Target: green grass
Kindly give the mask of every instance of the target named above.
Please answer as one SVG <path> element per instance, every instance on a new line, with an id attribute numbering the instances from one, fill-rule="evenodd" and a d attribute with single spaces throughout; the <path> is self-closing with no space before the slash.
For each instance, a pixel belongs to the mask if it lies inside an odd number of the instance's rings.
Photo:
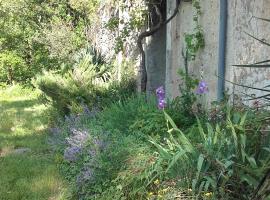
<path id="1" fill-rule="evenodd" d="M 0 89 L 0 200 L 56 200 L 67 199 L 65 184 L 58 172 L 57 166 L 54 162 L 54 157 L 47 142 L 48 135 L 46 130 L 49 122 L 49 118 L 47 114 L 47 108 L 38 101 L 38 93 L 29 89 L 24 89 L 19 86 L 14 86 L 4 89 Z M 30 148 L 32 151 L 22 154 L 15 154 L 14 150 L 19 148 Z"/>

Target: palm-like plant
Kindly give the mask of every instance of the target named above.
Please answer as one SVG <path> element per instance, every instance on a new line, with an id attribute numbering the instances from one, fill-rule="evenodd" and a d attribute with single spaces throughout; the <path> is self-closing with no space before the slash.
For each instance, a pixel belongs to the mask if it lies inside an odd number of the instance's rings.
<path id="1" fill-rule="evenodd" d="M 263 200 L 269 198 L 270 192 L 270 167 L 267 167 L 269 168 L 265 170 L 265 174 L 259 183 L 256 190 L 255 191 L 253 196 L 252 199 L 259 200 Z M 258 91 L 264 92 L 265 94 L 253 97 L 254 96 L 248 95 L 250 98 L 247 100 L 263 100 L 267 102 L 264 106 L 269 106 L 270 104 L 270 86 L 269 84 L 263 87 L 264 88 L 255 87 L 239 84 L 231 82 L 235 85 Z M 252 68 L 261 68 L 259 69 L 266 68 L 270 68 L 270 59 L 266 59 L 266 60 L 259 61 L 255 63 L 250 64 L 234 65 L 235 67 Z M 270 43 L 266 41 L 263 39 L 258 38 L 253 35 L 246 33 L 249 36 L 262 44 L 267 46 L 270 47 Z M 257 17 L 253 17 L 255 18 L 266 22 L 270 22 L 270 19 L 263 18 Z M 268 117 L 267 117 L 263 120 L 269 120 L 270 118 Z"/>

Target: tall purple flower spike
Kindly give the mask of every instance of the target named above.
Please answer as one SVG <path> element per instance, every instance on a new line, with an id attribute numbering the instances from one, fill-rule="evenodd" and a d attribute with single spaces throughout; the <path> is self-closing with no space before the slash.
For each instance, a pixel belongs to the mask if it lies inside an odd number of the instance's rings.
<path id="1" fill-rule="evenodd" d="M 166 102 L 163 98 L 162 100 L 159 100 L 158 104 L 158 108 L 161 110 L 165 108 L 166 106 Z"/>
<path id="2" fill-rule="evenodd" d="M 164 109 L 166 107 L 165 92 L 164 88 L 165 87 L 161 86 L 160 87 L 156 89 L 156 95 L 158 99 L 158 108 L 160 109 Z"/>
<path id="3" fill-rule="evenodd" d="M 204 94 L 208 92 L 208 86 L 206 82 L 204 81 L 200 81 L 197 88 L 196 93 L 200 95 Z"/>
<path id="4" fill-rule="evenodd" d="M 165 97 L 165 91 L 163 86 L 160 86 L 160 87 L 156 89 L 156 94 L 159 99 L 164 99 Z"/>

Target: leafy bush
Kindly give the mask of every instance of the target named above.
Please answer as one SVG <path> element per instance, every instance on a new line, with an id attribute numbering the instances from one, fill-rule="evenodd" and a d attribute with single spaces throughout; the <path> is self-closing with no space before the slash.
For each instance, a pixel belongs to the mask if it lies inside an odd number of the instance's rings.
<path id="1" fill-rule="evenodd" d="M 114 185 L 112 181 L 117 179 L 122 170 L 124 170 L 129 163 L 131 158 L 138 153 L 139 148 L 144 149 L 144 147 L 135 136 L 126 136 L 122 134 L 117 130 L 110 130 L 108 131 L 99 125 L 104 123 L 103 115 L 97 116 L 95 111 L 87 111 L 80 115 L 71 115 L 64 120 L 57 128 L 52 129 L 53 135 L 51 142 L 54 147 L 57 156 L 56 158 L 63 174 L 73 186 L 75 198 L 85 199 L 102 198 L 102 196 L 109 192 L 109 188 Z"/>
<path id="2" fill-rule="evenodd" d="M 268 153 L 269 147 L 269 142 L 261 142 L 267 140 L 263 139 L 259 130 L 260 125 L 253 122 L 255 116 L 250 113 L 244 113 L 228 110 L 226 121 L 225 123 L 219 123 L 212 125 L 208 123 L 202 125 L 199 120 L 196 127 L 193 128 L 188 135 L 183 134 L 177 127 L 171 118 L 165 113 L 167 119 L 171 127 L 168 132 L 170 136 L 162 143 L 151 140 L 152 144 L 157 148 L 159 155 L 156 164 L 160 166 L 160 170 L 156 176 L 162 178 L 163 180 L 175 177 L 179 177 L 178 184 L 188 192 L 190 188 L 193 194 L 199 198 L 205 198 L 206 193 L 214 199 L 247 199 L 251 198 L 262 177 L 264 172 L 268 170 L 269 162 L 269 157 Z"/>
<path id="3" fill-rule="evenodd" d="M 57 160 L 64 175 L 73 185 L 75 198 L 84 199 L 165 199 L 173 199 L 180 196 L 186 199 L 248 199 L 252 198 L 265 172 L 269 170 L 269 136 L 262 134 L 261 130 L 264 126 L 263 121 L 259 119 L 260 111 L 254 112 L 244 108 L 236 109 L 224 104 L 218 109 L 211 111 L 207 119 L 204 112 L 197 112 L 197 120 L 194 112 L 190 115 L 183 114 L 181 109 L 189 108 L 193 107 L 193 103 L 186 106 L 178 104 L 187 100 L 180 99 L 176 105 L 168 103 L 164 109 L 165 113 L 157 107 L 157 100 L 150 96 L 147 102 L 144 95 L 125 96 L 129 87 L 122 91 L 119 85 L 110 84 L 102 95 L 100 91 L 93 93 L 105 97 L 103 101 L 107 105 L 100 111 L 83 104 L 82 113 L 69 115 L 56 131 L 60 137 L 52 140 L 56 142 Z M 267 197 L 267 190 L 259 193 Z M 69 89 L 63 93 L 73 91 Z M 204 84 L 200 83 L 204 89 Z M 88 99 L 84 99 L 87 104 Z M 182 131 L 177 127 L 181 127 Z"/>
<path id="4" fill-rule="evenodd" d="M 159 141 L 163 141 L 164 137 L 166 137 L 167 125 L 163 112 L 157 108 L 157 103 L 155 97 L 149 97 L 147 103 L 144 95 L 137 95 L 109 105 L 100 112 L 85 108 L 83 114 L 75 115 L 73 114 L 66 118 L 64 123 L 60 124 L 61 129 L 54 129 L 60 134 L 62 139 L 52 139 L 59 145 L 55 145 L 61 170 L 70 182 L 73 183 L 75 194 L 84 199 L 147 199 L 149 191 L 160 191 L 164 196 L 167 190 L 164 186 L 157 187 L 153 182 L 162 168 L 156 162 L 158 157 L 153 148 L 148 141 L 148 137 L 151 136 Z M 102 150 L 97 146 L 100 144 L 106 144 Z M 167 111 L 173 114 L 173 110 L 168 107 Z"/>
<path id="5" fill-rule="evenodd" d="M 26 74 L 29 73 L 27 69 L 26 64 L 22 57 L 19 56 L 16 52 L 6 51 L 7 52 L 0 53 L 0 82 L 5 82 L 9 84 L 16 82 L 26 81 L 27 78 L 31 77 L 31 74 Z"/>
<path id="6" fill-rule="evenodd" d="M 92 103 L 96 101 L 92 98 L 95 98 L 92 83 L 85 80 L 81 81 L 77 79 L 76 75 L 72 73 L 67 73 L 64 77 L 54 72 L 46 72 L 41 76 L 37 77 L 35 81 L 35 85 L 37 85 L 40 90 L 46 95 L 47 100 L 52 101 L 54 106 L 61 112 L 69 113 L 71 107 L 73 103 L 77 104 L 88 100 Z M 87 76 L 86 76 L 81 79 L 86 78 L 89 80 Z"/>
<path id="7" fill-rule="evenodd" d="M 104 64 L 106 62 L 96 55 L 92 55 L 86 52 L 87 53 L 80 53 L 73 67 L 62 74 L 54 71 L 46 72 L 42 75 L 37 77 L 34 83 L 45 94 L 48 101 L 52 101 L 53 105 L 61 112 L 67 115 L 71 111 L 81 110 L 81 104 L 87 104 L 88 107 L 102 107 L 132 94 L 135 89 L 135 82 L 132 78 L 124 80 L 120 82 L 114 81 L 113 77 L 112 77 L 110 65 Z"/>

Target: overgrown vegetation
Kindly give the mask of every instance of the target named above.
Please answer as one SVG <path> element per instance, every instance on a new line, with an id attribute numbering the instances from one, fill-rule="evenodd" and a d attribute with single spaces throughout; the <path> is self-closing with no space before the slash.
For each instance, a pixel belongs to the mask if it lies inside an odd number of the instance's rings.
<path id="1" fill-rule="evenodd" d="M 182 52 L 185 59 L 185 70 L 179 72 L 181 83 L 179 87 L 181 95 L 174 99 L 166 99 L 164 87 L 160 86 L 156 91 L 156 97 L 135 93 L 136 87 L 133 64 L 130 60 L 125 63 L 115 62 L 116 53 L 127 53 L 127 42 L 133 42 L 139 31 L 151 17 L 160 17 L 159 22 L 152 22 L 150 32 L 142 33 L 138 40 L 140 44 L 144 38 L 152 34 L 168 22 L 161 13 L 166 1 L 137 1 L 130 7 L 123 2 L 109 1 L 68 0 L 39 2 L 30 0 L 14 1 L 3 0 L 0 4 L 0 23 L 2 27 L 0 34 L 0 83 L 10 85 L 1 91 L 0 106 L 1 111 L 0 132 L 0 175 L 0 199 L 75 199 L 120 200 L 203 199 L 249 199 L 262 200 L 269 199 L 270 190 L 268 181 L 270 161 L 270 147 L 268 131 L 269 111 L 262 106 L 248 107 L 244 105 L 237 107 L 226 100 L 214 103 L 211 107 L 200 102 L 208 93 L 207 81 L 191 76 L 188 68 L 189 62 L 194 60 L 199 50 L 204 47 L 204 40 L 199 21 L 201 9 L 199 0 L 192 0 L 194 31 L 185 35 L 186 49 Z M 112 55 L 103 55 L 102 48 L 97 48 L 93 37 L 88 35 L 93 24 L 98 23 L 98 9 L 110 3 L 117 6 L 118 12 L 129 11 L 130 18 L 126 19 L 113 15 L 106 24 L 107 30 L 118 31 Z M 61 190 L 63 184 L 52 161 L 51 149 L 60 172 L 69 184 L 69 192 Z M 31 90 L 12 85 L 16 83 L 31 83 Z M 52 132 L 49 141 L 50 146 L 46 143 L 48 129 Z M 269 60 L 250 65 L 260 67 Z M 255 98 L 269 100 L 268 94 Z M 21 155 L 15 153 L 23 147 L 25 152 Z M 178 7 L 169 19 L 175 17 L 178 11 Z M 52 107 L 54 112 L 44 112 Z M 180 1 L 176 1 L 176 5 L 180 6 Z M 52 123 L 48 123 L 48 118 L 52 119 Z M 45 104 L 40 106 L 40 99 Z M 262 91 L 269 92 L 265 87 Z M 14 95 L 19 97 L 14 101 Z"/>
<path id="2" fill-rule="evenodd" d="M 171 102 L 166 102 L 164 90 L 161 86 L 157 91 L 158 101 L 153 97 L 149 97 L 147 103 L 144 96 L 140 96 L 127 92 L 132 90 L 130 86 L 116 88 L 112 89 L 108 86 L 102 101 L 111 102 L 97 108 L 97 102 L 92 102 L 99 93 L 88 90 L 92 96 L 86 99 L 79 90 L 74 90 L 74 96 L 70 96 L 68 104 L 63 103 L 64 97 L 72 91 L 76 83 L 72 82 L 63 93 L 63 98 L 55 99 L 51 98 L 59 105 L 70 105 L 74 103 L 82 109 L 76 110 L 70 109 L 64 120 L 60 120 L 58 126 L 52 129 L 54 137 L 52 139 L 57 161 L 61 171 L 74 189 L 73 198 L 78 199 L 168 199 L 180 196 L 186 199 L 250 199 L 254 194 L 260 180 L 268 169 L 269 161 L 268 153 L 269 149 L 268 136 L 263 134 L 266 124 L 262 120 L 267 111 L 257 109 L 256 112 L 244 107 L 238 108 L 232 107 L 226 102 L 215 106 L 209 111 L 197 103 L 197 95 L 204 95 L 208 93 L 207 83 L 192 78 L 186 73 L 180 73 L 185 85 L 180 87 L 182 96 Z M 103 81 L 100 86 L 98 81 L 92 82 L 92 78 L 99 74 L 99 71 L 92 70 L 93 74 L 85 79 L 81 79 L 80 88 L 86 83 L 91 84 L 85 87 L 97 89 L 111 82 Z M 58 81 L 67 75 L 59 75 L 53 78 Z M 115 100 L 111 95 L 112 91 L 120 97 Z M 51 86 L 57 91 L 56 86 Z M 47 91 L 42 88 L 48 96 Z M 73 70 L 70 74 L 77 71 Z"/>
<path id="3" fill-rule="evenodd" d="M 55 146 L 59 163 L 63 173 L 73 185 L 76 198 L 89 199 L 168 199 L 181 196 L 185 199 L 247 199 L 251 198 L 264 172 L 268 170 L 269 162 L 269 149 L 268 136 L 263 134 L 265 125 L 261 120 L 264 116 L 264 111 L 255 112 L 244 108 L 233 108 L 226 104 L 213 108 L 207 118 L 194 114 L 194 123 L 184 126 L 180 123 L 175 123 L 179 115 L 175 113 L 175 108 L 168 105 L 164 112 L 158 109 L 154 99 L 147 104 L 142 96 L 135 96 L 122 102 L 115 103 L 98 113 L 94 110 L 67 117 L 60 127 L 54 130 L 58 142 Z M 182 122 L 186 116 L 180 114 Z M 166 113 L 171 113 L 174 120 Z"/>

